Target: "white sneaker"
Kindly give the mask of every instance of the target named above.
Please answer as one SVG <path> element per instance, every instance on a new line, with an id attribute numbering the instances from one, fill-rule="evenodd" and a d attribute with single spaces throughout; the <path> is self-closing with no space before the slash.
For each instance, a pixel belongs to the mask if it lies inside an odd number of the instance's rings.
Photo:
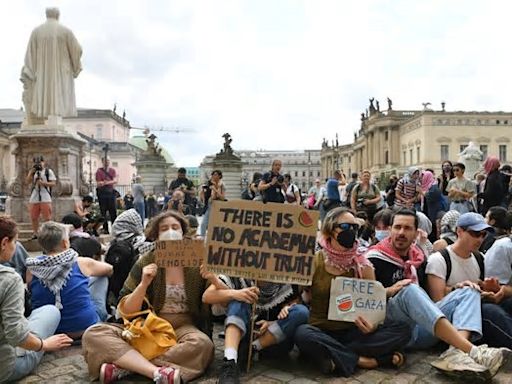
<path id="1" fill-rule="evenodd" d="M 469 355 L 458 349 L 454 348 L 450 348 L 439 356 L 439 359 L 431 362 L 431 365 L 446 375 L 458 378 L 470 379 L 472 380 L 468 382 L 483 381 L 489 380 L 491 377 L 489 370 L 486 366 L 481 365 L 474 361 Z"/>
<path id="2" fill-rule="evenodd" d="M 509 348 L 495 348 L 489 347 L 485 344 L 482 345 L 478 346 L 476 352 L 472 357 L 474 361 L 488 368 L 491 374 L 491 377 L 495 375 L 503 364 L 505 364 L 512 352 Z"/>

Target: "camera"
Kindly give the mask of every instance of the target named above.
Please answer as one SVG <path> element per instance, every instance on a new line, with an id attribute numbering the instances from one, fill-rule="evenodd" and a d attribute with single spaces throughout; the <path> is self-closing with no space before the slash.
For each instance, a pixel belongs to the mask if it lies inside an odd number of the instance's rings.
<path id="1" fill-rule="evenodd" d="M 284 177 L 283 175 L 279 175 L 277 178 L 277 182 L 280 184 L 282 184 L 284 181 Z"/>
<path id="2" fill-rule="evenodd" d="M 44 161 L 43 157 L 41 156 L 37 156 L 33 158 L 33 168 L 36 172 L 41 171 L 43 170 L 43 166 L 42 166 L 41 162 Z"/>
<path id="3" fill-rule="evenodd" d="M 366 199 L 362 198 L 358 198 L 360 199 L 357 199 L 357 208 L 363 208 L 364 206 L 364 200 Z"/>

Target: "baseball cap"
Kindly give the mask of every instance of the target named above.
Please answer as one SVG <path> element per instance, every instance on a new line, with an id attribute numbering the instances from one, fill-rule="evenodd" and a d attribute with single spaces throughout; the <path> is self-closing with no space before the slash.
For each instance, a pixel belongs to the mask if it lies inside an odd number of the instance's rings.
<path id="1" fill-rule="evenodd" d="M 485 222 L 483 216 L 477 213 L 473 212 L 468 212 L 470 213 L 465 213 L 461 215 L 457 221 L 457 227 L 465 228 L 465 229 L 473 231 L 492 230 L 492 227 Z"/>

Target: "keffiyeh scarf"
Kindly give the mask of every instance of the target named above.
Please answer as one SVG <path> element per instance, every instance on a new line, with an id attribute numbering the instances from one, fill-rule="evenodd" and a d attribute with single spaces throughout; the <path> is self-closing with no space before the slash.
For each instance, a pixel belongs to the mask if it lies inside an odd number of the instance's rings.
<path id="1" fill-rule="evenodd" d="M 131 239 L 134 249 L 139 251 L 137 252 L 142 255 L 153 249 L 147 246 L 146 240 L 143 231 L 142 219 L 135 209 L 132 208 L 123 212 L 117 217 L 112 226 L 112 236 L 117 240 L 123 241 Z"/>
<path id="2" fill-rule="evenodd" d="M 364 255 L 366 248 L 359 246 L 359 242 L 355 242 L 353 248 L 345 251 L 333 248 L 329 240 L 322 236 L 317 240 L 323 250 L 325 255 L 325 263 L 337 269 L 349 272 L 349 271 L 353 270 L 356 277 L 361 278 L 362 276 L 362 268 L 368 266 L 372 266 L 371 262 Z"/>
<path id="3" fill-rule="evenodd" d="M 293 295 L 293 290 L 290 284 L 267 283 L 265 282 L 259 286 L 260 293 L 258 301 L 256 305 L 257 310 L 262 311 L 269 310 L 284 302 Z"/>
<path id="4" fill-rule="evenodd" d="M 413 282 L 418 283 L 418 279 L 417 270 L 425 260 L 425 256 L 418 246 L 414 244 L 410 247 L 408 254 L 408 259 L 404 260 L 395 250 L 391 242 L 391 237 L 384 239 L 375 245 L 371 247 L 367 254 L 368 259 L 375 258 L 380 259 L 391 263 L 404 269 L 405 277 L 412 280 Z"/>
<path id="5" fill-rule="evenodd" d="M 63 308 L 61 300 L 60 292 L 70 278 L 72 268 L 78 257 L 78 253 L 72 249 L 67 249 L 66 251 L 52 256 L 48 256 L 44 255 L 36 257 L 31 257 L 26 259 L 26 265 L 28 270 L 41 281 L 41 283 L 55 295 L 56 300 L 55 305 L 59 310 Z"/>

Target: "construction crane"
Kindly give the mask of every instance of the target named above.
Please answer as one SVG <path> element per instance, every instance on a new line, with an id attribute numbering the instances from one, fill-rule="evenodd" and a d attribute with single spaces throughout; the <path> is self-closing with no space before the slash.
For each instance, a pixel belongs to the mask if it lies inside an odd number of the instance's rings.
<path id="1" fill-rule="evenodd" d="M 184 128 L 174 127 L 176 128 L 161 126 L 148 126 L 146 125 L 142 128 L 134 127 L 130 127 L 130 129 L 138 130 L 142 130 L 145 136 L 149 135 L 150 132 L 164 132 L 181 133 L 185 133 L 196 132 L 196 130 L 194 129 Z"/>

